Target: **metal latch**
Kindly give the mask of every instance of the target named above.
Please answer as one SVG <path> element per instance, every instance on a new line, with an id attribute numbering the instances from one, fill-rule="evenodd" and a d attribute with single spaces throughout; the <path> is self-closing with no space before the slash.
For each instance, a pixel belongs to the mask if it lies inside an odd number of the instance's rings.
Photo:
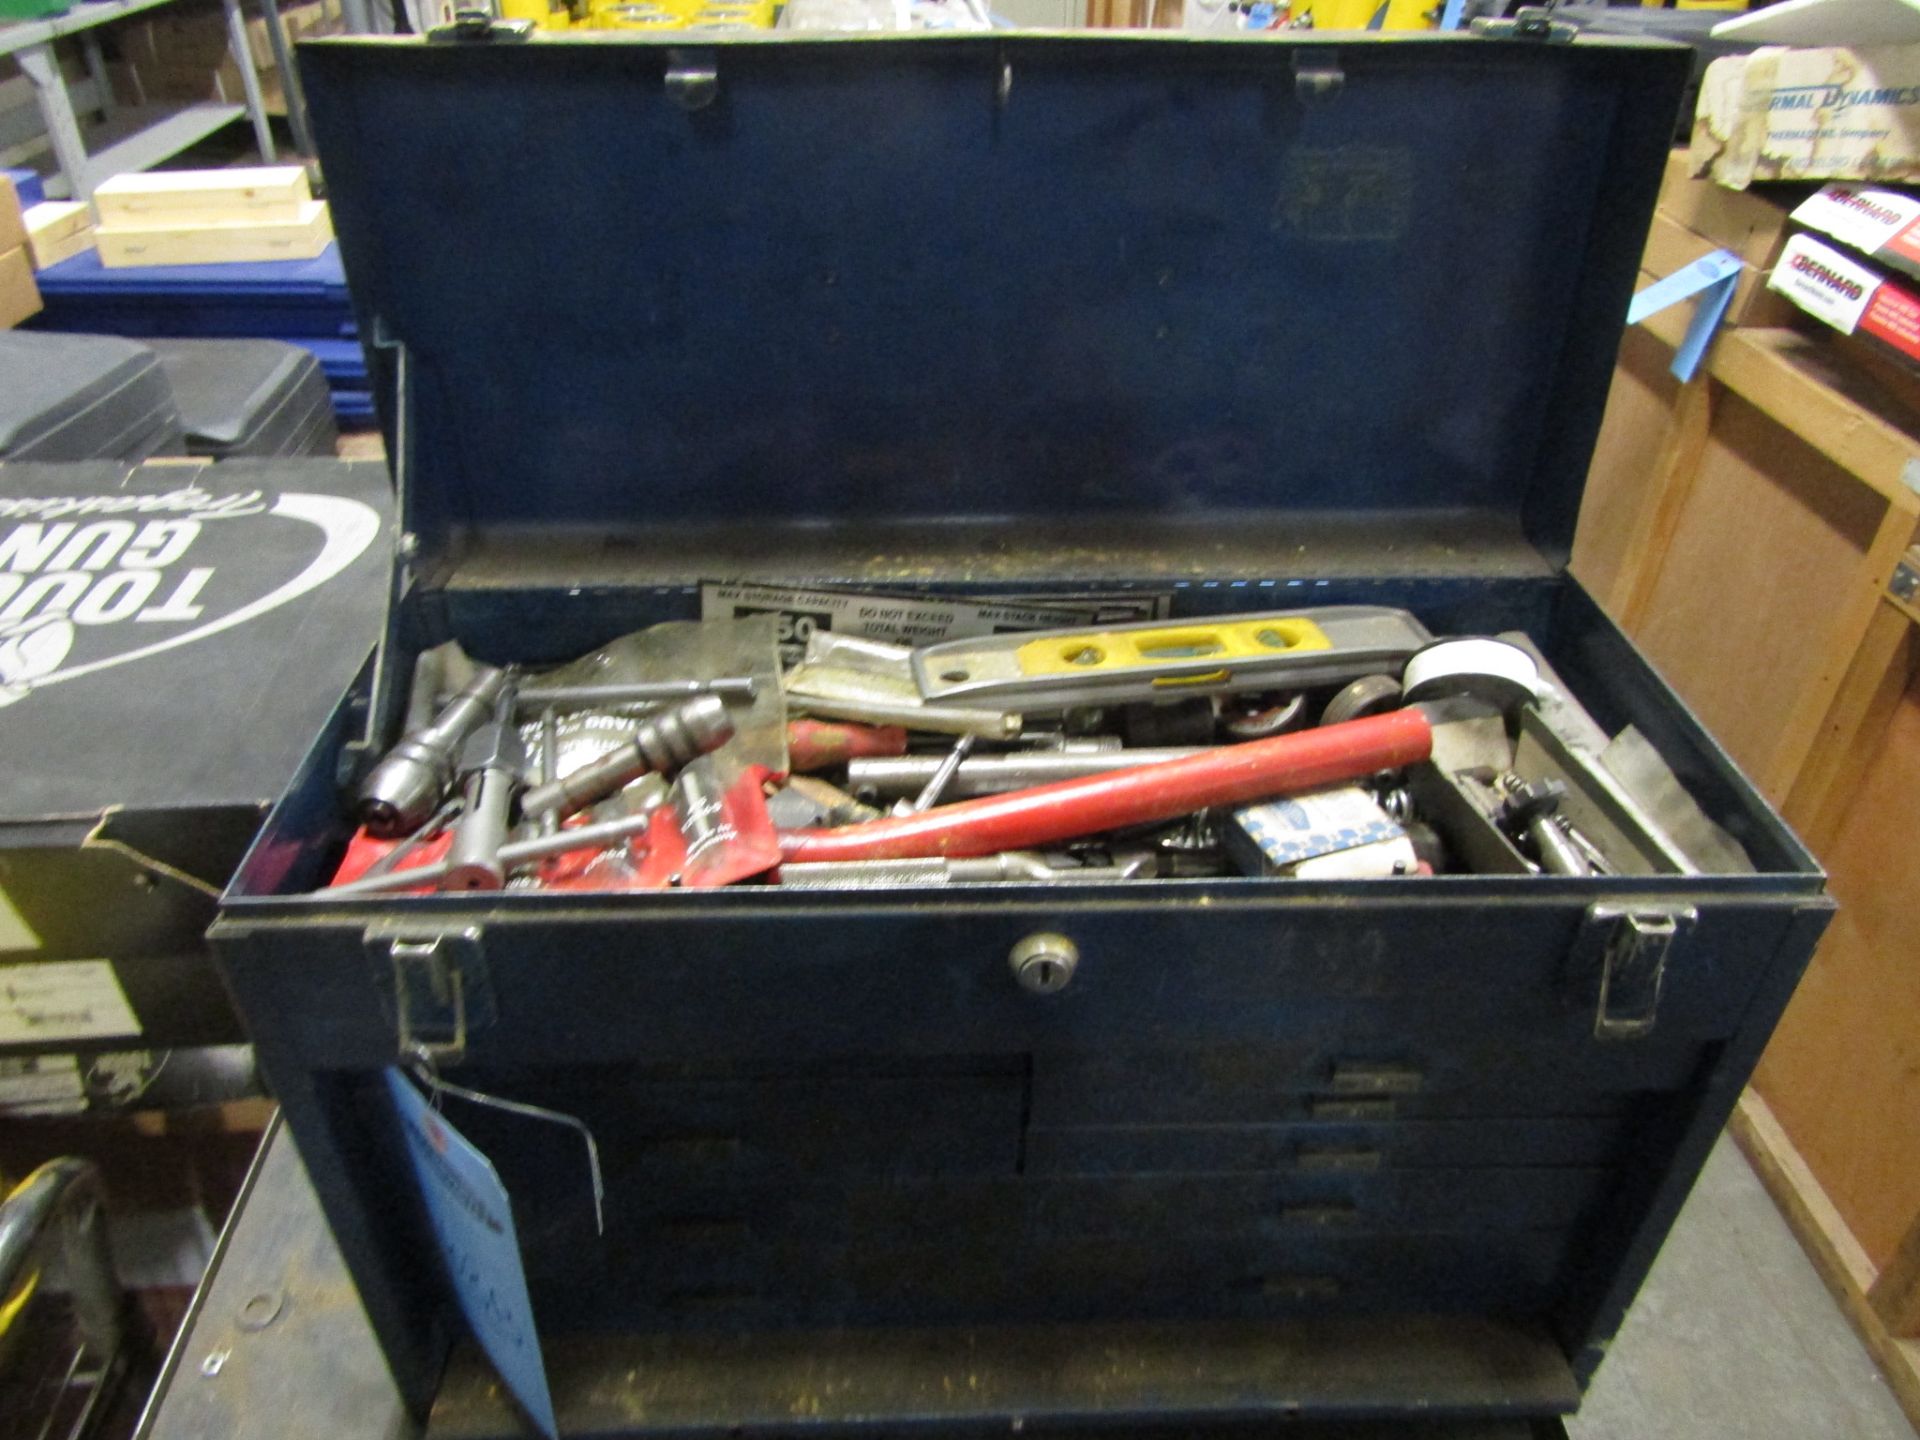
<path id="1" fill-rule="evenodd" d="M 1517 10 L 1511 19 L 1477 17 L 1470 22 L 1470 29 L 1473 34 L 1488 38 L 1525 40 L 1537 42 L 1570 43 L 1575 37 L 1577 27 L 1553 21 L 1551 8 L 1541 6 L 1527 6 Z"/>
<path id="2" fill-rule="evenodd" d="M 391 978 L 397 1050 L 401 1057 L 424 1055 L 437 1063 L 458 1064 L 464 1057 L 469 1034 L 492 1023 L 495 1014 L 493 993 L 485 964 L 481 927 L 424 933 L 416 927 L 395 930 L 376 926 L 365 932 L 365 947 L 378 964 L 383 963 Z"/>
<path id="3" fill-rule="evenodd" d="M 1597 904 L 1589 908 L 1573 958 L 1574 973 L 1582 992 L 1591 996 L 1594 1004 L 1594 1036 L 1601 1040 L 1623 1040 L 1645 1036 L 1655 1027 L 1669 961 L 1676 941 L 1698 918 L 1693 907 L 1632 906 Z"/>
<path id="4" fill-rule="evenodd" d="M 1348 1096 L 1396 1096 L 1419 1094 L 1423 1088 L 1424 1078 L 1419 1068 L 1408 1064 L 1358 1061 L 1336 1061 L 1331 1068 L 1325 1088 L 1334 1094 Z"/>
<path id="5" fill-rule="evenodd" d="M 1304 47 L 1295 53 L 1293 60 L 1296 96 L 1303 104 L 1332 98 L 1344 88 L 1345 76 L 1337 50 L 1330 48 L 1322 51 Z"/>
<path id="6" fill-rule="evenodd" d="M 450 24 L 430 28 L 427 33 L 427 43 L 456 44 L 522 42 L 530 38 L 534 29 L 533 21 L 525 19 L 502 19 L 483 9 L 461 9 L 456 12 Z"/>
<path id="7" fill-rule="evenodd" d="M 675 48 L 668 51 L 665 84 L 669 97 L 683 110 L 693 112 L 705 109 L 713 104 L 718 95 L 717 54 L 710 48 Z"/>
<path id="8" fill-rule="evenodd" d="M 1920 544 L 1909 549 L 1901 561 L 1896 565 L 1889 589 L 1896 599 L 1911 603 L 1920 602 Z"/>

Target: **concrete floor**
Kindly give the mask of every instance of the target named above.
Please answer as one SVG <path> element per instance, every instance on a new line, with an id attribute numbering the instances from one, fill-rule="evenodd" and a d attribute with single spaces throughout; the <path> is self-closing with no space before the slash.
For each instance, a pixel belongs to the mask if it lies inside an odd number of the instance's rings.
<path id="1" fill-rule="evenodd" d="M 1912 1440 L 1916 1434 L 1762 1186 L 1731 1141 L 1722 1137 L 1568 1433 L 1575 1440 Z"/>

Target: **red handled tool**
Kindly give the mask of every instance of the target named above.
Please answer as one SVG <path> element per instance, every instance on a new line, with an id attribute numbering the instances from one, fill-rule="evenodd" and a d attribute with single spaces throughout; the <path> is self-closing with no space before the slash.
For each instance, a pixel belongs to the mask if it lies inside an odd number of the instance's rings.
<path id="1" fill-rule="evenodd" d="M 906 817 L 893 817 L 827 830 L 784 832 L 781 837 L 783 858 L 790 862 L 975 857 L 1039 847 L 1105 831 L 1170 819 L 1209 807 L 1248 802 L 1349 781 L 1428 759 L 1433 735 L 1425 714 L 1411 707 L 1378 716 L 1213 749 L 1190 756 L 953 804 Z"/>
<path id="2" fill-rule="evenodd" d="M 908 733 L 902 726 L 873 726 L 844 722 L 830 722 L 803 718 L 790 720 L 786 726 L 790 770 L 795 773 L 809 773 L 858 758 L 882 758 L 903 756 L 907 750 Z"/>

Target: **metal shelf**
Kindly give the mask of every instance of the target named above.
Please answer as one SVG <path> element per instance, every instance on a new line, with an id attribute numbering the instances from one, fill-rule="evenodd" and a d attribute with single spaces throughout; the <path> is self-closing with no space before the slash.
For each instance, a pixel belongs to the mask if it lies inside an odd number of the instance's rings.
<path id="1" fill-rule="evenodd" d="M 168 0 L 91 0 L 56 16 L 0 27 L 0 55 L 12 54 L 33 87 L 46 132 L 59 165 L 60 177 L 48 186 L 50 192 L 89 200 L 96 184 L 114 174 L 143 169 L 176 154 L 246 113 L 251 119 L 262 158 L 271 163 L 275 151 L 237 0 L 223 0 L 229 31 L 229 49 L 240 69 L 247 105 L 208 103 L 160 111 L 161 119 L 95 153 L 90 154 L 53 46 L 56 40 L 77 35 L 84 50 L 94 94 L 109 124 L 127 113 L 114 107 L 94 27 L 162 6 Z"/>

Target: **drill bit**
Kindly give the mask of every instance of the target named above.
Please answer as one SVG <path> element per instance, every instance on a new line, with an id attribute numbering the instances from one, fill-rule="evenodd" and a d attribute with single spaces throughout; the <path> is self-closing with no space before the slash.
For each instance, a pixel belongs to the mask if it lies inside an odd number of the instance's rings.
<path id="1" fill-rule="evenodd" d="M 427 725 L 405 736 L 371 771 L 359 789 L 358 813 L 369 834 L 390 839 L 416 830 L 439 806 L 454 776 L 456 753 L 462 741 L 488 718 L 507 684 L 507 674 L 497 668 L 481 667 L 467 685 Z"/>
<path id="2" fill-rule="evenodd" d="M 522 813 L 530 818 L 552 814 L 565 818 L 600 801 L 647 773 L 670 775 L 696 758 L 722 747 L 736 732 L 723 700 L 709 694 L 688 700 L 640 721 L 632 738 L 608 754 L 558 779 L 527 790 L 521 800 Z"/>
<path id="3" fill-rule="evenodd" d="M 469 736 L 462 750 L 460 769 L 466 797 L 465 809 L 454 828 L 448 854 L 449 871 L 444 888 L 459 890 L 498 890 L 505 885 L 506 867 L 500 855 L 511 828 L 513 798 L 526 764 L 526 750 L 512 722 L 512 695 L 501 695 L 498 715 Z"/>

